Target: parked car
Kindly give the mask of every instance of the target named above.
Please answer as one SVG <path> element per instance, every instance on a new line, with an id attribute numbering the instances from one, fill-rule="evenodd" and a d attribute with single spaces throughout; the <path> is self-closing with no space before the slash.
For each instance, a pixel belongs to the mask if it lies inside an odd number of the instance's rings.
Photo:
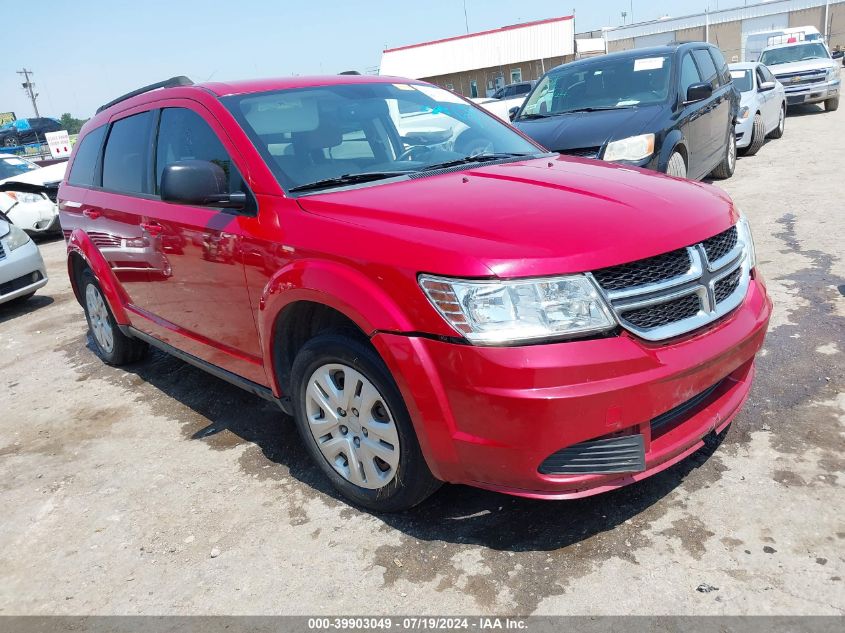
<path id="1" fill-rule="evenodd" d="M 760 62 L 766 65 L 778 80 L 784 85 L 788 106 L 803 104 L 824 103 L 825 111 L 834 111 L 838 109 L 841 80 L 839 64 L 833 59 L 826 45 L 822 41 L 798 42 L 775 45 L 765 49 L 760 56 Z"/>
<path id="2" fill-rule="evenodd" d="M 741 94 L 740 110 L 735 128 L 738 149 L 748 155 L 754 155 L 762 148 L 766 138 L 782 138 L 785 129 L 786 101 L 784 87 L 763 64 L 752 62 L 729 64 L 732 81 Z"/>
<path id="3" fill-rule="evenodd" d="M 799 42 L 824 41 L 824 37 L 815 26 L 804 26 L 783 28 L 748 34 L 744 49 L 744 62 L 755 62 L 760 61 L 760 55 L 767 48 L 775 45 Z"/>
<path id="4" fill-rule="evenodd" d="M 13 223 L 4 213 L 0 211 L 0 304 L 24 301 L 34 295 L 37 290 L 45 285 L 48 280 L 44 263 L 38 248 L 27 234 Z"/>
<path id="5" fill-rule="evenodd" d="M 735 170 L 736 146 L 733 128 L 739 105 L 739 94 L 733 86 L 724 58 L 717 47 L 704 43 L 686 43 L 620 52 L 577 61 L 554 68 L 541 79 L 513 120 L 514 126 L 551 150 L 584 158 L 601 159 L 697 180 L 712 174 L 715 178 L 729 178 Z"/>
<path id="6" fill-rule="evenodd" d="M 20 119 L 7 124 L 0 128 L 0 146 L 7 147 L 14 147 L 37 142 L 44 142 L 44 133 L 60 131 L 62 127 L 58 120 L 50 118 L 41 117 L 37 118 Z"/>
<path id="7" fill-rule="evenodd" d="M 8 154 L 0 154 L 0 189 L 13 199 L 16 203 L 12 208 L 5 210 L 13 222 L 31 235 L 56 233 L 61 231 L 58 209 L 56 199 L 59 183 L 63 177 L 67 162 L 41 167 L 26 159 Z"/>
<path id="8" fill-rule="evenodd" d="M 528 81 L 511 84 L 503 87 L 497 90 L 491 97 L 483 98 L 475 98 L 471 100 L 501 119 L 507 121 L 511 120 L 511 113 L 519 108 L 524 102 L 526 97 L 536 83 L 536 81 Z"/>
<path id="9" fill-rule="evenodd" d="M 502 87 L 495 91 L 491 97 L 493 99 L 501 100 L 522 97 L 523 99 L 531 92 L 532 88 L 536 85 L 537 81 L 524 81 L 522 82 L 516 82 Z"/>
<path id="10" fill-rule="evenodd" d="M 607 491 L 649 476 L 697 451 L 706 436 L 727 427 L 750 392 L 755 356 L 763 342 L 772 305 L 756 266 L 749 224 L 722 190 L 616 165 L 555 156 L 455 94 L 415 80 L 349 75 L 193 85 L 184 77 L 152 85 L 105 105 L 84 127 L 58 195 L 72 287 L 86 314 L 98 355 L 113 366 L 140 360 L 150 344 L 263 397 L 292 415 L 311 458 L 341 494 L 357 504 L 385 512 L 418 504 L 446 480 L 534 498 L 573 498 Z M 439 115 L 439 128 L 464 127 L 487 139 L 491 152 L 472 156 L 403 140 L 391 115 L 394 100 L 406 111 L 417 105 Z M 155 277 L 145 268 L 117 270 L 103 254 L 107 244 L 116 260 L 132 232 L 167 254 L 171 274 Z"/>

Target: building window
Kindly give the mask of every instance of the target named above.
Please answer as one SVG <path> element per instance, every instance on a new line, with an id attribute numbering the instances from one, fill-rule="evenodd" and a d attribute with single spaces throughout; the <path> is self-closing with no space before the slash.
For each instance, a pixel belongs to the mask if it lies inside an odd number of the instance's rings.
<path id="1" fill-rule="evenodd" d="M 453 83 L 446 82 L 448 83 L 445 84 L 445 88 L 451 91 L 455 90 L 454 89 L 454 87 Z"/>
<path id="2" fill-rule="evenodd" d="M 471 80 L 470 85 L 471 98 L 478 98 L 478 88 L 477 81 L 475 80 Z"/>
<path id="3" fill-rule="evenodd" d="M 522 77 L 521 68 L 517 68 L 515 69 L 511 69 L 510 74 L 510 79 L 511 79 L 510 83 L 517 83 L 522 81 Z"/>

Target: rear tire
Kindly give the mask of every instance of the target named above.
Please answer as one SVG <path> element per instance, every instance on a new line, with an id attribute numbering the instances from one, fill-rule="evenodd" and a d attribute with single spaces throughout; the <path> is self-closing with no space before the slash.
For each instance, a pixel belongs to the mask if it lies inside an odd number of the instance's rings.
<path id="1" fill-rule="evenodd" d="M 786 106 L 787 105 L 783 104 L 780 110 L 778 126 L 769 134 L 769 138 L 778 139 L 782 137 L 784 133 L 785 129 Z"/>
<path id="2" fill-rule="evenodd" d="M 824 104 L 825 106 L 825 111 L 830 112 L 836 111 L 839 106 L 839 97 L 837 97 L 825 100 Z"/>
<path id="3" fill-rule="evenodd" d="M 667 164 L 666 174 L 678 178 L 687 178 L 687 166 L 683 156 L 680 152 L 674 151 Z"/>
<path id="4" fill-rule="evenodd" d="M 714 178 L 721 179 L 728 179 L 734 174 L 736 163 L 737 148 L 736 147 L 736 139 L 732 128 L 729 134 L 729 139 L 727 147 L 725 151 L 725 155 L 720 163 L 711 173 Z"/>
<path id="5" fill-rule="evenodd" d="M 86 317 L 98 355 L 109 365 L 119 366 L 139 361 L 145 356 L 149 348 L 145 342 L 126 336 L 119 328 L 105 299 L 100 286 L 93 273 L 90 269 L 85 269 L 80 276 L 80 288 Z"/>
<path id="6" fill-rule="evenodd" d="M 758 153 L 765 143 L 765 129 L 763 119 L 760 114 L 756 114 L 754 118 L 751 144 L 745 149 L 745 155 L 752 156 Z"/>
<path id="7" fill-rule="evenodd" d="M 365 343 L 341 333 L 320 334 L 304 345 L 295 358 L 292 369 L 292 390 L 295 420 L 302 439 L 312 459 L 341 495 L 356 504 L 375 511 L 394 512 L 411 508 L 430 496 L 441 484 L 430 472 L 422 453 L 403 399 L 389 371 L 377 353 Z"/>

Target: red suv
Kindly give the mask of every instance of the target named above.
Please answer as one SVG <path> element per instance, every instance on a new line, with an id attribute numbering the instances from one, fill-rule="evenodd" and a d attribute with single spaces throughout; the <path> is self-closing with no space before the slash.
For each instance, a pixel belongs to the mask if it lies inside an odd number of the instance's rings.
<path id="1" fill-rule="evenodd" d="M 102 359 L 114 366 L 139 360 L 151 344 L 261 396 L 293 415 L 311 457 L 343 495 L 368 509 L 399 510 L 421 502 L 445 480 L 535 498 L 576 498 L 620 487 L 659 472 L 700 448 L 704 437 L 727 427 L 748 394 L 772 306 L 757 270 L 749 225 L 724 192 L 634 168 L 554 155 L 464 99 L 429 84 L 395 78 L 339 76 L 193 85 L 183 77 L 147 87 L 104 106 L 83 130 L 59 195 L 70 277 Z"/>

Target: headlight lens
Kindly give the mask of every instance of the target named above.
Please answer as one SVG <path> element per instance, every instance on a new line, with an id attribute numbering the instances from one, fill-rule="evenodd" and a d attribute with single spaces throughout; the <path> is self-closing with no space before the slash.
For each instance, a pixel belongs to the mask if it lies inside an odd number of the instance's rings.
<path id="1" fill-rule="evenodd" d="M 754 269 L 756 266 L 756 252 L 751 229 L 747 217 L 740 211 L 740 218 L 737 227 L 740 237 L 746 246 L 746 253 L 749 260 L 749 268 Z"/>
<path id="2" fill-rule="evenodd" d="M 13 224 L 9 224 L 9 233 L 5 236 L 6 246 L 9 251 L 13 251 L 22 246 L 30 242 L 30 237 L 21 229 Z"/>
<path id="3" fill-rule="evenodd" d="M 616 323 L 610 310 L 591 281 L 584 275 L 513 281 L 474 281 L 443 278 L 421 275 L 419 283 L 429 300 L 451 326 L 470 342 L 483 345 L 504 345 L 543 339 L 564 338 L 611 329 Z"/>
<path id="4" fill-rule="evenodd" d="M 739 119 L 744 120 L 749 118 L 750 114 L 750 110 L 748 106 L 743 106 L 740 111 L 739 114 Z"/>
<path id="5" fill-rule="evenodd" d="M 827 79 L 828 81 L 836 79 L 839 75 L 840 71 L 838 67 L 833 67 L 828 69 L 827 74 Z"/>
<path id="6" fill-rule="evenodd" d="M 22 204 L 35 203 L 39 202 L 45 199 L 42 195 L 33 193 L 7 192 L 10 196 Z"/>
<path id="7" fill-rule="evenodd" d="M 609 143 L 606 149 L 603 157 L 605 161 L 636 161 L 644 159 L 650 156 L 654 153 L 655 141 L 655 134 L 645 134 L 626 138 Z"/>

